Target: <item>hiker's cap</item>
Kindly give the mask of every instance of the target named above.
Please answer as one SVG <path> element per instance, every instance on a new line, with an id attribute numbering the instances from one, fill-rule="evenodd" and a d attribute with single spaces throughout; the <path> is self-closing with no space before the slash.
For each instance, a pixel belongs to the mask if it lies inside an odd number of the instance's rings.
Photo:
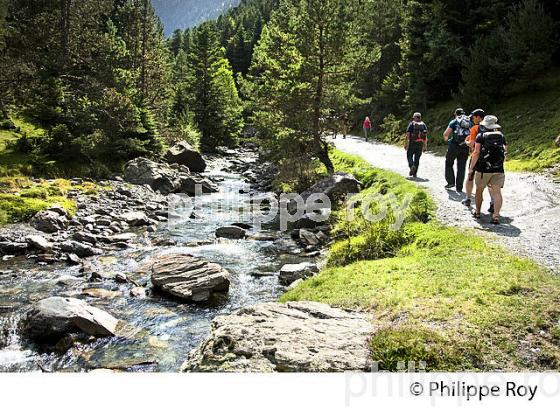
<path id="1" fill-rule="evenodd" d="M 455 110 L 455 115 L 457 116 L 464 115 L 465 111 L 463 110 L 465 109 L 459 108 Z"/>
<path id="2" fill-rule="evenodd" d="M 475 117 L 478 116 L 484 118 L 486 115 L 484 110 L 482 109 L 476 109 L 471 113 L 471 117 Z"/>
<path id="3" fill-rule="evenodd" d="M 484 118 L 484 120 L 479 124 L 481 125 L 485 128 L 491 130 L 499 129 L 502 127 L 498 124 L 498 120 L 497 116 L 489 115 Z"/>
<path id="4" fill-rule="evenodd" d="M 421 119 L 422 118 L 422 114 L 418 112 L 416 112 L 415 114 L 414 112 L 413 118 Z"/>

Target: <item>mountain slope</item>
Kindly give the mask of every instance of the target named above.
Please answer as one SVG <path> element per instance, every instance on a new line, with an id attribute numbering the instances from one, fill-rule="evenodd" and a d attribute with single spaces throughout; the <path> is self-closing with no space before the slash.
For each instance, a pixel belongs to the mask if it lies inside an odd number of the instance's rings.
<path id="1" fill-rule="evenodd" d="M 170 35 L 175 30 L 189 28 L 199 24 L 204 21 L 216 18 L 226 10 L 239 4 L 239 0 L 152 0 L 154 8 L 164 25 L 166 35 Z"/>

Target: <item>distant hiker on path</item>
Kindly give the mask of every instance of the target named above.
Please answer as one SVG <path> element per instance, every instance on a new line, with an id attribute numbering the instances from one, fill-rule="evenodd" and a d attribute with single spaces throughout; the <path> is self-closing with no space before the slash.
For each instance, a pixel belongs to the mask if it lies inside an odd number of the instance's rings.
<path id="1" fill-rule="evenodd" d="M 372 124 L 370 118 L 368 117 L 366 117 L 363 123 L 363 127 L 365 139 L 366 143 L 368 140 L 368 135 L 372 128 Z"/>
<path id="2" fill-rule="evenodd" d="M 455 111 L 455 119 L 451 121 L 444 134 L 444 139 L 448 144 L 448 149 L 446 157 L 445 176 L 447 182 L 446 189 L 456 188 L 457 192 L 461 193 L 463 189 L 463 184 L 465 179 L 466 167 L 469 155 L 469 148 L 466 141 L 470 134 L 471 128 L 471 123 L 469 117 L 465 115 L 464 110 L 460 108 Z M 457 174 L 454 170 L 455 160 L 457 163 Z"/>
<path id="3" fill-rule="evenodd" d="M 407 155 L 410 171 L 409 175 L 416 179 L 420 163 L 420 159 L 424 151 L 427 151 L 428 135 L 428 129 L 425 123 L 423 122 L 421 113 L 415 113 L 413 117 L 413 121 L 409 124 L 406 133 L 405 150 L 407 151 Z"/>
<path id="4" fill-rule="evenodd" d="M 471 175 L 476 172 L 475 176 L 476 188 L 476 210 L 473 215 L 476 219 L 480 219 L 483 200 L 483 193 L 485 188 L 489 186 L 494 202 L 494 209 L 492 217 L 492 223 L 498 225 L 500 222 L 500 213 L 503 203 L 502 192 L 505 182 L 505 177 L 504 164 L 507 152 L 507 143 L 505 138 L 498 123 L 498 118 L 494 116 L 486 116 L 480 124 L 483 128 L 476 138 L 476 143 L 469 171 Z"/>

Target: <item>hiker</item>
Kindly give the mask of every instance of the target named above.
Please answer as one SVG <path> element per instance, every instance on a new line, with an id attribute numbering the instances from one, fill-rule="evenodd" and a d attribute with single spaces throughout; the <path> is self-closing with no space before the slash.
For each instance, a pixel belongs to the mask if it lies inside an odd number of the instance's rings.
<path id="1" fill-rule="evenodd" d="M 451 121 L 448 127 L 444 133 L 444 139 L 448 144 L 448 149 L 446 157 L 445 174 L 447 184 L 444 189 L 451 189 L 456 188 L 457 193 L 462 193 L 463 189 L 463 184 L 465 179 L 466 167 L 469 155 L 469 148 L 466 141 L 470 134 L 471 128 L 471 123 L 469 118 L 461 107 L 455 111 L 455 119 Z M 455 174 L 454 168 L 455 160 L 457 163 L 457 173 Z"/>
<path id="2" fill-rule="evenodd" d="M 470 151 L 471 156 L 471 160 L 469 163 L 469 169 L 472 162 L 472 155 L 474 152 L 476 141 L 479 131 L 483 130 L 480 124 L 483 120 L 486 115 L 483 109 L 475 109 L 471 114 L 470 118 L 472 125 L 469 136 L 466 141 Z M 467 207 L 471 207 L 473 189 L 474 187 L 474 175 L 469 174 L 466 181 L 466 199 L 461 203 Z"/>
<path id="3" fill-rule="evenodd" d="M 470 177 L 475 173 L 476 193 L 476 210 L 473 214 L 476 220 L 481 218 L 481 209 L 483 201 L 483 193 L 486 187 L 488 187 L 494 201 L 494 209 L 492 215 L 492 223 L 496 225 L 500 224 L 500 212 L 503 204 L 503 200 L 501 191 L 504 187 L 505 181 L 504 163 L 507 153 L 507 143 L 499 125 L 497 117 L 489 115 L 485 117 L 480 124 L 482 128 L 477 136 L 475 144 L 475 148 L 469 170 Z"/>
<path id="4" fill-rule="evenodd" d="M 371 130 L 372 126 L 372 124 L 370 118 L 366 116 L 366 117 L 363 123 L 363 127 L 365 139 L 366 143 L 368 140 L 368 135 Z"/>
<path id="5" fill-rule="evenodd" d="M 424 151 L 427 151 L 428 135 L 428 129 L 426 125 L 422 120 L 422 114 L 417 112 L 413 116 L 413 120 L 408 126 L 406 133 L 405 150 L 407 151 L 407 155 L 410 171 L 409 175 L 416 179 L 420 163 L 420 159 Z"/>

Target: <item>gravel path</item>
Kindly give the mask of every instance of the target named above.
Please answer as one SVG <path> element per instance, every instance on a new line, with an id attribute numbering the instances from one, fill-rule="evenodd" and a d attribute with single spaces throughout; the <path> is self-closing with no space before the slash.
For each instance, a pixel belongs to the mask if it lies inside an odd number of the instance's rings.
<path id="1" fill-rule="evenodd" d="M 438 205 L 437 215 L 439 220 L 448 225 L 473 228 L 483 231 L 503 242 L 508 248 L 532 258 L 556 273 L 560 273 L 560 184 L 556 183 L 544 176 L 532 173 L 507 173 L 504 191 L 504 207 L 502 211 L 503 220 L 500 226 L 490 225 L 490 216 L 484 212 L 488 209 L 488 194 L 486 194 L 482 220 L 477 221 L 472 218 L 471 214 L 461 203 L 465 196 L 454 191 L 445 191 L 444 158 L 428 153 L 422 157 L 418 178 L 414 181 L 427 188 Z M 408 166 L 404 149 L 390 145 L 372 142 L 366 143 L 363 139 L 356 137 L 349 137 L 344 140 L 340 138 L 332 140 L 338 149 L 349 154 L 358 155 L 376 167 L 394 171 L 408 178 Z"/>

